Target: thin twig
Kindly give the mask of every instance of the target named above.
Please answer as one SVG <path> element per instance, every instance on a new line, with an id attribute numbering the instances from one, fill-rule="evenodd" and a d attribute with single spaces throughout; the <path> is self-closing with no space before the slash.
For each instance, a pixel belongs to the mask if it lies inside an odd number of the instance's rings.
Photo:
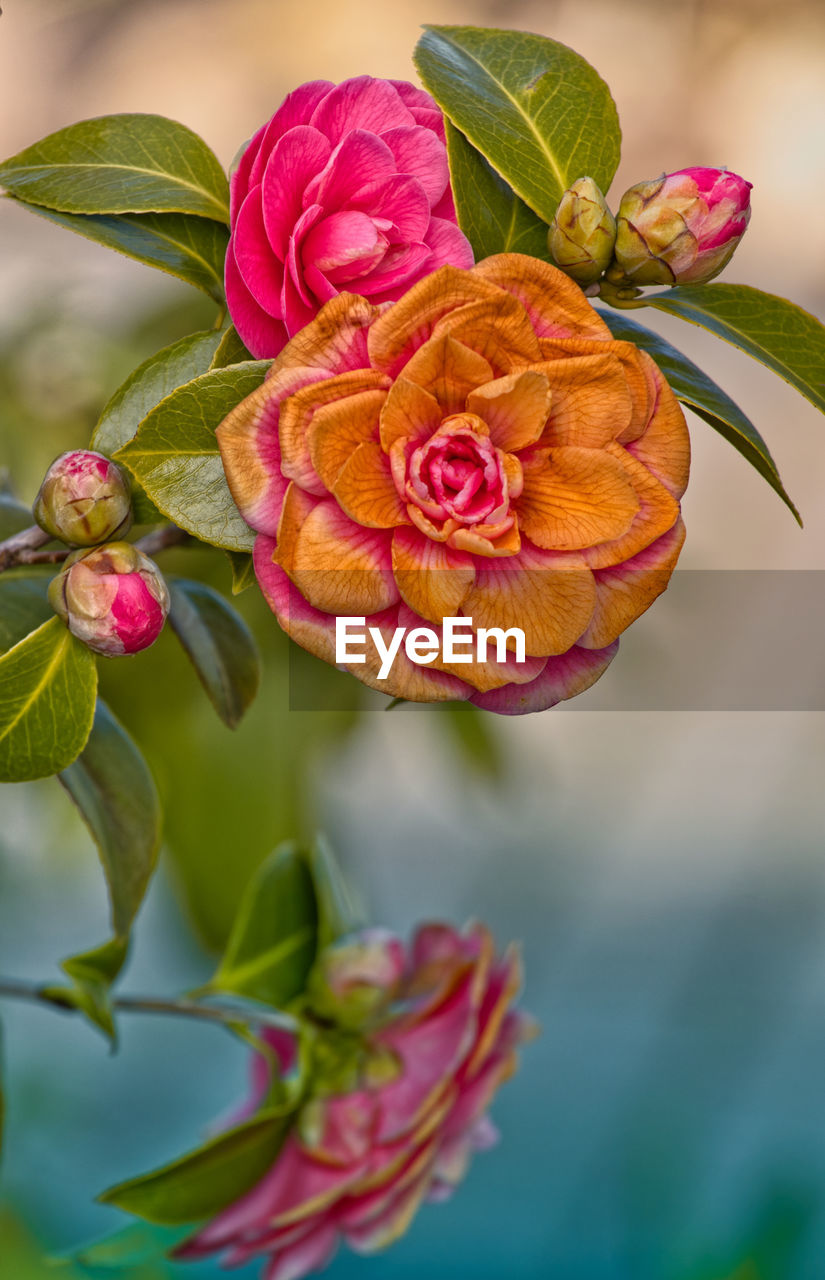
<path id="1" fill-rule="evenodd" d="M 32 527 L 0 543 L 0 572 L 19 565 L 60 564 L 78 548 L 63 547 L 44 551 L 36 549 L 49 540 L 49 536 L 36 526 Z M 187 542 L 192 537 L 187 532 L 170 523 L 145 535 L 134 544 L 140 550 L 149 555 L 154 555 L 167 548 Z"/>
<path id="2" fill-rule="evenodd" d="M 17 563 L 25 562 L 21 557 L 49 541 L 49 535 L 36 524 L 17 533 L 0 543 L 0 572 Z"/>

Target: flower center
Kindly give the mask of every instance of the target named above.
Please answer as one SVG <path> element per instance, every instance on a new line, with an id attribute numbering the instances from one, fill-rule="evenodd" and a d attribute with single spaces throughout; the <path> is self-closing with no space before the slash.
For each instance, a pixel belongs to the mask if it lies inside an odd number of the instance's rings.
<path id="1" fill-rule="evenodd" d="M 434 521 L 452 520 L 461 525 L 498 524 L 507 517 L 509 508 L 508 484 L 501 451 L 493 445 L 482 421 L 471 414 L 458 414 L 445 419 L 437 432 L 410 455 L 406 481 L 406 497 Z"/>

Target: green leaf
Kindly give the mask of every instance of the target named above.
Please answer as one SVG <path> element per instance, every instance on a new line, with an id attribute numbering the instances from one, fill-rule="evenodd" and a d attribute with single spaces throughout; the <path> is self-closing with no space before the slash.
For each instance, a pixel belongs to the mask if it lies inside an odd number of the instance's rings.
<path id="1" fill-rule="evenodd" d="M 207 373 L 178 388 L 159 403 L 141 423 L 135 438 L 117 451 L 115 458 L 126 465 L 161 512 L 170 520 L 203 541 L 231 550 L 250 551 L 255 538 L 235 505 L 227 485 L 214 431 L 225 416 L 261 383 L 271 361 L 254 361 Z"/>
<path id="2" fill-rule="evenodd" d="M 193 1152 L 153 1172 L 112 1187 L 98 1198 L 102 1203 L 112 1205 L 157 1224 L 172 1225 L 191 1223 L 210 1217 L 240 1198 L 264 1176 L 276 1161 L 292 1123 L 292 1115 L 268 1108 L 251 1120 L 214 1138 Z"/>
<path id="3" fill-rule="evenodd" d="M 621 136 L 616 109 L 606 84 L 583 58 L 559 42 L 525 32 L 457 26 L 427 26 L 413 57 L 423 84 L 452 122 L 538 216 L 551 223 L 562 194 L 578 177 L 591 176 L 606 193 L 619 161 Z"/>
<path id="4" fill-rule="evenodd" d="M 72 635 L 57 617 L 53 617 L 0 657 L 0 781 L 26 781 L 51 775 L 65 769 L 79 754 L 88 739 L 93 721 L 97 674 L 93 653 Z"/>
<path id="5" fill-rule="evenodd" d="M 76 761 L 61 773 L 59 779 L 75 803 L 97 846 L 110 897 L 112 930 L 116 936 L 126 937 L 141 904 L 156 864 L 161 834 L 161 814 L 160 803 L 153 777 L 136 744 L 102 701 L 98 700 L 91 733 L 84 749 Z"/>
<path id="6" fill-rule="evenodd" d="M 73 982 L 72 987 L 52 986 L 44 988 L 44 994 L 82 1013 L 114 1043 L 116 1039 L 114 1012 L 110 994 L 110 987 L 122 968 L 128 955 L 129 942 L 128 937 L 115 937 L 98 947 L 64 960 L 60 966 Z"/>
<path id="7" fill-rule="evenodd" d="M 219 593 L 204 583 L 177 578 L 168 580 L 171 599 L 169 621 L 188 655 L 217 713 L 228 727 L 235 728 L 256 695 L 260 681 L 260 660 L 255 642 L 245 622 Z"/>
<path id="8" fill-rule="evenodd" d="M 220 332 L 212 330 L 190 334 L 152 355 L 133 372 L 112 396 L 104 408 L 91 438 L 91 447 L 109 456 L 128 443 L 136 434 L 139 424 L 156 405 L 178 387 L 206 372 L 222 340 Z"/>
<path id="9" fill-rule="evenodd" d="M 33 522 L 32 510 L 9 493 L 3 491 L 0 495 L 0 540 L 3 540 L 31 526 Z"/>
<path id="10" fill-rule="evenodd" d="M 255 582 L 255 574 L 252 554 L 245 552 L 239 552 L 227 551 L 226 554 L 230 564 L 232 575 L 232 595 L 238 595 Z"/>
<path id="11" fill-rule="evenodd" d="M 223 957 L 208 989 L 245 995 L 281 1009 L 302 992 L 317 950 L 318 913 L 312 875 L 306 857 L 294 844 L 284 843 L 257 870 L 245 892 Z"/>
<path id="12" fill-rule="evenodd" d="M 189 1227 L 161 1227 L 140 1223 L 131 1223 L 122 1229 L 78 1249 L 60 1260 L 73 1263 L 96 1274 L 102 1272 L 116 1272 L 134 1274 L 131 1269 L 160 1263 L 167 1252 L 182 1242 L 189 1233 Z"/>
<path id="13" fill-rule="evenodd" d="M 180 123 L 159 115 L 128 113 L 83 120 L 48 136 L 0 164 L 0 185 L 23 200 L 67 213 L 100 214 L 147 212 L 173 212 L 193 214 L 228 222 L 228 181 L 215 155 L 200 137 Z"/>
<path id="14" fill-rule="evenodd" d="M 549 261 L 547 241 L 548 225 L 535 214 L 456 128 L 446 119 L 446 135 L 452 186 L 459 224 L 471 244 L 476 261 L 501 252 L 517 252 Z"/>
<path id="15" fill-rule="evenodd" d="M 236 364 L 247 362 L 254 359 L 241 340 L 234 326 L 230 326 L 224 332 L 212 359 L 211 368 L 221 368 Z"/>
<path id="16" fill-rule="evenodd" d="M 364 923 L 362 914 L 354 899 L 339 863 L 328 841 L 323 837 L 318 837 L 310 852 L 310 861 L 318 912 L 318 950 L 324 949 L 339 938 L 361 927 Z"/>
<path id="17" fill-rule="evenodd" d="M 646 351 L 656 362 L 679 400 L 721 434 L 767 481 L 783 500 L 801 525 L 799 513 L 785 490 L 767 445 L 757 429 L 734 401 L 703 371 L 664 339 L 630 319 L 624 312 L 599 312 L 616 338 L 629 341 Z"/>
<path id="18" fill-rule="evenodd" d="M 50 618 L 54 613 L 47 596 L 49 578 L 44 575 L 21 577 L 14 576 L 7 570 L 0 578 L 0 652 L 5 652 Z"/>
<path id="19" fill-rule="evenodd" d="M 794 387 L 821 411 L 825 413 L 825 327 L 812 315 L 785 299 L 745 285 L 718 283 L 677 287 L 640 299 L 643 303 L 709 330 L 761 362 Z"/>
<path id="20" fill-rule="evenodd" d="M 141 262 L 170 274 L 200 289 L 222 305 L 224 300 L 223 275 L 228 232 L 223 224 L 210 219 L 174 213 L 140 213 L 120 215 L 89 215 L 65 213 L 17 200 L 30 211 L 56 224 Z"/>

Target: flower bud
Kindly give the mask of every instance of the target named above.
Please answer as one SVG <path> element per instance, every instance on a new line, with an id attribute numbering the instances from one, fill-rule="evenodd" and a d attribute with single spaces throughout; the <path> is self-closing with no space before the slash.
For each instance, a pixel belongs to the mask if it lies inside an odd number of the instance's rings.
<path id="1" fill-rule="evenodd" d="M 617 267 L 610 270 L 609 279 L 631 281 L 634 285 L 703 283 L 716 276 L 728 263 L 744 233 L 750 217 L 749 194 L 752 184 L 735 174 L 722 170 L 698 167 L 679 171 L 631 187 L 623 196 L 619 207 L 615 256 Z"/>
<path id="2" fill-rule="evenodd" d="M 549 250 L 556 265 L 568 275 L 582 285 L 594 283 L 611 263 L 616 235 L 616 223 L 599 188 L 591 178 L 583 177 L 578 180 L 563 194 L 547 236 Z"/>
<path id="3" fill-rule="evenodd" d="M 405 968 L 405 954 L 402 942 L 387 930 L 377 928 L 363 931 L 325 949 L 319 957 L 308 984 L 309 999 L 315 1011 L 346 1028 L 361 1028 L 385 1009 L 397 995 Z"/>
<path id="4" fill-rule="evenodd" d="M 61 455 L 49 467 L 34 504 L 33 513 L 38 525 L 53 537 L 72 545 L 91 546 L 126 533 L 133 522 L 129 484 L 121 468 L 103 455 L 87 450 L 75 450 Z"/>
<path id="5" fill-rule="evenodd" d="M 68 557 L 61 573 L 49 585 L 49 598 L 53 608 L 68 626 L 70 631 L 93 650 L 106 656 L 133 654 L 151 645 L 160 633 L 169 609 L 169 593 L 157 565 L 134 546 L 124 542 L 114 542 L 88 550 L 80 550 Z"/>

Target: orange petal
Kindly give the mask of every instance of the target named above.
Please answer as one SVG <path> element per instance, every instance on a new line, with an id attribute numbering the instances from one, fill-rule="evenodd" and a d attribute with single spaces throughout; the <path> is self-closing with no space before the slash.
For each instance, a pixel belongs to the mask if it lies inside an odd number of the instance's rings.
<path id="1" fill-rule="evenodd" d="M 537 337 L 565 337 L 577 335 L 596 338 L 611 338 L 610 330 L 587 300 L 579 286 L 555 267 L 526 255 L 506 253 L 486 258 L 471 269 L 471 274 L 512 294 L 524 306 Z"/>
<path id="2" fill-rule="evenodd" d="M 359 445 L 340 471 L 334 486 L 334 494 L 344 511 L 360 525 L 376 528 L 391 528 L 409 523 L 405 505 L 400 499 L 392 477 L 389 460 L 379 444 L 371 441 Z"/>
<path id="3" fill-rule="evenodd" d="M 384 610 L 399 599 L 391 569 L 390 536 L 385 530 L 366 529 L 352 521 L 332 499 L 317 501 L 309 510 L 308 499 L 294 483 L 288 492 L 278 537 L 278 560 L 310 605 L 325 613 L 359 616 Z"/>
<path id="4" fill-rule="evenodd" d="M 321 497 L 329 486 L 322 481 L 313 464 L 308 437 L 309 429 L 316 412 L 324 406 L 343 400 L 355 400 L 360 408 L 365 403 L 356 393 L 380 386 L 388 386 L 388 380 L 371 370 L 347 372 L 304 387 L 283 401 L 280 414 L 279 431 L 283 473 L 309 491 Z M 372 416 L 366 413 L 358 440 L 368 439 L 377 426 L 378 408 Z M 344 414 L 352 430 L 357 414 L 352 409 L 344 409 Z M 374 395 L 367 403 L 368 408 L 376 403 Z M 384 397 L 379 393 L 378 407 Z"/>
<path id="5" fill-rule="evenodd" d="M 598 571 L 594 574 L 596 585 L 596 606 L 591 624 L 578 642 L 581 646 L 591 649 L 598 649 L 610 644 L 651 605 L 667 586 L 679 556 L 685 537 L 684 522 L 679 518 L 670 530 L 634 557 L 613 568 Z"/>
<path id="6" fill-rule="evenodd" d="M 600 450 L 607 442 L 620 436 L 632 420 L 632 402 L 622 365 L 612 354 L 593 354 L 543 362 L 537 367 L 547 378 L 552 400 L 547 426 L 538 443 L 541 447 L 572 446 Z"/>
<path id="7" fill-rule="evenodd" d="M 484 358 L 449 335 L 428 340 L 414 355 L 405 366 L 404 377 L 429 391 L 439 403 L 443 416 L 464 410 L 467 397 L 474 389 L 493 379 L 493 372 L 489 364 Z"/>
<path id="8" fill-rule="evenodd" d="M 657 395 L 656 387 L 652 382 L 646 371 L 641 358 L 643 353 L 631 343 L 618 340 L 604 341 L 580 337 L 572 337 L 565 339 L 541 339 L 540 344 L 544 360 L 561 360 L 576 356 L 612 356 L 620 362 L 623 370 L 631 403 L 631 418 L 619 437 L 621 443 L 637 438 L 645 428 Z"/>
<path id="9" fill-rule="evenodd" d="M 293 391 L 318 378 L 317 371 L 302 369 L 285 371 L 276 382 L 265 382 L 236 406 L 218 426 L 216 434 L 230 491 L 243 516 L 252 527 L 270 536 L 276 535 L 282 505 L 288 482 L 282 474 L 278 430 L 281 401 Z"/>
<path id="10" fill-rule="evenodd" d="M 496 296 L 458 309 L 442 317 L 433 330 L 433 338 L 448 333 L 487 359 L 497 374 L 507 374 L 516 366 L 534 363 L 542 358 L 539 344 L 524 308 L 512 295 L 498 291 Z"/>
<path id="11" fill-rule="evenodd" d="M 445 662 L 440 655 L 443 651 L 443 628 L 431 621 L 430 627 L 439 639 L 440 653 L 430 667 L 452 675 L 481 692 L 501 687 L 510 683 L 528 683 L 540 673 L 544 660 L 527 654 L 525 662 L 517 662 L 514 653 L 508 649 L 505 659 L 499 662 L 495 643 L 491 641 L 487 648 L 488 660 L 480 662 L 475 658 L 476 648 L 475 633 L 468 630 L 456 635 L 456 651 L 472 658 L 470 662 Z M 415 614 L 402 604 L 399 609 L 399 624 L 408 628 L 422 624 Z M 458 644 L 459 638 L 464 644 Z"/>
<path id="12" fill-rule="evenodd" d="M 497 296 L 498 290 L 477 277 L 476 273 L 445 265 L 417 283 L 375 320 L 370 329 L 368 340 L 370 365 L 395 376 L 415 351 L 429 339 L 436 324 L 448 312 L 483 299 Z"/>
<path id="13" fill-rule="evenodd" d="M 640 501 L 627 470 L 620 459 L 609 455 L 607 451 L 569 447 L 562 447 L 523 456 L 524 490 L 515 504 L 523 533 L 541 548 L 559 550 L 579 550 L 617 539 L 628 531 L 640 506 Z"/>
<path id="14" fill-rule="evenodd" d="M 672 528 L 680 514 L 679 503 L 638 459 L 616 442 L 610 442 L 601 456 L 611 455 L 622 466 L 638 497 L 639 509 L 628 531 L 612 541 L 604 541 L 599 545 L 594 545 L 584 552 L 588 563 L 593 570 L 607 568 L 621 563 L 644 549 Z"/>
<path id="15" fill-rule="evenodd" d="M 369 368 L 371 363 L 367 349 L 367 332 L 370 325 L 380 314 L 380 308 L 373 306 L 362 297 L 342 292 L 325 304 L 314 319 L 296 334 L 273 362 L 267 378 L 274 378 L 284 369 L 303 366 L 310 367 L 327 375 L 339 374 L 344 371 Z"/>
<path id="16" fill-rule="evenodd" d="M 521 628 L 524 632 L 527 652 L 532 655 L 547 656 L 564 653 L 575 643 L 588 626 L 595 606 L 596 594 L 593 576 L 582 556 L 574 553 L 548 552 L 524 543 L 519 554 L 507 560 L 489 561 L 476 566 L 476 580 L 462 607 L 477 627 Z"/>
<path id="17" fill-rule="evenodd" d="M 456 616 L 475 576 L 472 558 L 468 555 L 450 549 L 442 542 L 433 541 L 414 528 L 399 528 L 393 533 L 392 560 L 395 579 L 402 597 L 412 610 L 424 618 L 440 623 L 445 616 Z"/>
<path id="18" fill-rule="evenodd" d="M 517 451 L 535 442 L 542 433 L 550 411 L 551 395 L 548 378 L 544 373 L 529 370 L 506 375 L 480 387 L 468 396 L 467 409 L 484 420 L 490 429 L 490 437 L 495 445 L 505 451 Z"/>
<path id="19" fill-rule="evenodd" d="M 502 534 L 497 533 L 496 527 L 487 525 L 459 526 L 451 530 L 447 538 L 449 545 L 459 550 L 489 558 L 508 557 L 518 552 L 521 546 L 521 539 L 517 520 L 514 520 L 512 527 Z"/>
<path id="20" fill-rule="evenodd" d="M 443 414 L 437 400 L 423 387 L 400 376 L 393 384 L 388 394 L 380 415 L 380 437 L 382 446 L 388 453 L 396 441 L 408 439 L 415 440 L 427 438 L 439 428 Z"/>
<path id="21" fill-rule="evenodd" d="M 386 391 L 375 388 L 332 400 L 315 409 L 306 420 L 305 433 L 305 446 L 316 472 L 328 490 L 332 489 L 342 468 L 359 445 L 376 439 L 380 412 L 386 397 Z"/>
<path id="22" fill-rule="evenodd" d="M 629 452 L 644 465 L 676 499 L 681 497 L 687 485 L 690 463 L 690 439 L 684 414 L 672 390 L 653 360 L 644 353 L 640 353 L 657 384 L 658 398 L 652 415 L 643 433 L 626 447 Z"/>

